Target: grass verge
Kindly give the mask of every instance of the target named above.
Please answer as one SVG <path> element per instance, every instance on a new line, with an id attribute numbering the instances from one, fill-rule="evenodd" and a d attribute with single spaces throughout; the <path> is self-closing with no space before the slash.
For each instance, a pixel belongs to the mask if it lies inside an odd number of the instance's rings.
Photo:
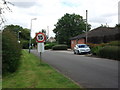
<path id="1" fill-rule="evenodd" d="M 3 75 L 2 88 L 80 88 L 79 86 L 74 83 L 70 80 L 63 76 L 63 75 L 59 73 L 47 64 L 43 62 L 40 65 L 39 58 L 33 55 L 34 54 L 30 54 L 25 50 L 23 50 L 22 53 L 23 54 L 21 59 L 20 62 L 21 62 L 19 67 L 17 71 L 16 72 L 11 74 Z"/>

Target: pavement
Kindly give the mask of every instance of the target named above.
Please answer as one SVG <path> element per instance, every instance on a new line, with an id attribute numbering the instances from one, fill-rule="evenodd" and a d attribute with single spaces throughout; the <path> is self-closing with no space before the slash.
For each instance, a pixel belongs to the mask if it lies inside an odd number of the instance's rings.
<path id="1" fill-rule="evenodd" d="M 50 65 L 66 76 L 70 78 L 81 86 L 85 88 L 118 88 L 118 65 L 119 61 L 112 60 L 100 58 L 90 57 L 88 57 L 84 55 L 74 55 L 72 51 L 71 50 L 67 51 L 58 51 L 46 50 L 42 55 L 42 60 Z M 35 50 L 31 50 L 31 52 L 37 56 L 39 56 L 39 53 Z"/>

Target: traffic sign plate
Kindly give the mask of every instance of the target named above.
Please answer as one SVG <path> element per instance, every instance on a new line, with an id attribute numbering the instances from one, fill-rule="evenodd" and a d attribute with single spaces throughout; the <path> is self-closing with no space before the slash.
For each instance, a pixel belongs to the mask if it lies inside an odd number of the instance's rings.
<path id="1" fill-rule="evenodd" d="M 46 39 L 45 35 L 42 33 L 37 33 L 36 36 L 36 41 L 39 43 L 43 43 Z"/>

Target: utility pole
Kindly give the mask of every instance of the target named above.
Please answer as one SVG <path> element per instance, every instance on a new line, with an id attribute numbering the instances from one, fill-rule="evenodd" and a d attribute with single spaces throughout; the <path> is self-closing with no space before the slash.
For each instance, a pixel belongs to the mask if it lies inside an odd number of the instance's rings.
<path id="1" fill-rule="evenodd" d="M 88 37 L 87 39 L 88 35 L 87 33 L 88 29 L 88 25 L 87 21 L 88 15 L 88 10 L 86 10 L 86 45 L 87 43 L 88 39 L 87 41 Z"/>
<path id="2" fill-rule="evenodd" d="M 49 38 L 49 26 L 47 26 L 48 36 L 48 40 Z"/>
<path id="3" fill-rule="evenodd" d="M 57 31 L 57 44 L 59 44 L 59 36 L 58 38 L 59 34 Z"/>

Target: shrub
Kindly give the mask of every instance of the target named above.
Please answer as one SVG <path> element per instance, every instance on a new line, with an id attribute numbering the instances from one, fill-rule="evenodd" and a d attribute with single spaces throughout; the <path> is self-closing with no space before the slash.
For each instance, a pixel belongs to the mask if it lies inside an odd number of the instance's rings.
<path id="1" fill-rule="evenodd" d="M 113 41 L 108 44 L 111 46 L 120 46 L 120 41 Z"/>
<path id="2" fill-rule="evenodd" d="M 56 43 L 49 43 L 45 45 L 45 49 L 52 49 L 52 47 L 56 45 Z"/>
<path id="3" fill-rule="evenodd" d="M 93 55 L 97 55 L 99 52 L 99 50 L 103 47 L 101 46 L 96 46 L 91 48 L 91 52 Z"/>
<path id="4" fill-rule="evenodd" d="M 104 48 L 100 49 L 100 50 L 98 54 L 98 56 L 105 58 L 113 59 L 120 60 L 120 47 L 116 46 L 105 46 Z"/>
<path id="5" fill-rule="evenodd" d="M 2 70 L 3 74 L 5 72 L 13 72 L 17 69 L 21 55 L 21 47 L 19 43 L 18 44 L 17 39 L 15 35 L 16 34 L 14 34 L 8 30 L 4 30 L 2 34 L 2 63 L 3 67 L 2 65 Z"/>
<path id="6" fill-rule="evenodd" d="M 67 45 L 56 45 L 51 48 L 54 50 L 67 50 Z"/>
<path id="7" fill-rule="evenodd" d="M 109 44 L 107 43 L 95 44 L 91 43 L 87 43 L 88 46 L 89 44 L 90 48 L 92 48 L 98 46 L 104 47 L 105 46 Z"/>

